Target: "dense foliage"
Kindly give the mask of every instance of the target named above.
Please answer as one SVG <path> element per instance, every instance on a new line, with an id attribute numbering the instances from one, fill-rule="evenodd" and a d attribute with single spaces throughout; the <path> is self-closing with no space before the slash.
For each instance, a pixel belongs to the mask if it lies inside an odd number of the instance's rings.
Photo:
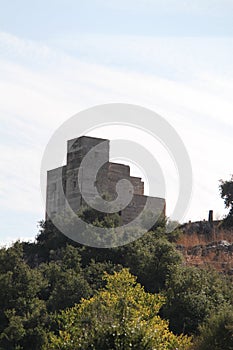
<path id="1" fill-rule="evenodd" d="M 217 313 L 212 315 L 200 328 L 200 335 L 197 339 L 195 349 L 200 350 L 210 350 L 208 349 L 217 350 L 233 350 L 233 307 L 228 307 L 223 309 Z"/>
<path id="2" fill-rule="evenodd" d="M 49 221 L 41 223 L 41 229 L 34 243 L 17 242 L 10 247 L 0 249 L 0 350 L 9 350 L 90 349 L 138 349 L 187 349 L 189 340 L 182 335 L 194 336 L 194 346 L 199 350 L 232 349 L 232 321 L 233 287 L 227 277 L 214 272 L 186 266 L 180 253 L 176 250 L 174 241 L 179 234 L 178 230 L 168 235 L 165 229 L 165 220 L 161 220 L 152 230 L 136 241 L 122 247 L 107 249 L 98 249 L 80 245 L 70 240 L 59 232 Z M 118 217 L 101 218 L 88 211 L 82 214 L 99 225 L 108 222 L 110 226 L 117 222 Z M 223 348 L 221 341 L 221 334 L 229 340 Z M 71 341 L 77 341 L 77 335 L 83 341 L 71 347 Z M 213 346 L 216 336 L 220 345 Z M 88 334 L 88 342 L 84 335 Z"/>
<path id="3" fill-rule="evenodd" d="M 233 175 L 232 175 L 230 180 L 220 180 L 220 184 L 219 189 L 220 187 L 220 193 L 223 200 L 224 198 L 224 203 L 226 208 L 229 209 L 229 212 L 224 221 L 223 224 L 226 227 L 233 227 Z"/>
<path id="4" fill-rule="evenodd" d="M 107 283 L 105 288 L 97 292 L 95 296 L 88 300 L 84 300 L 72 308 L 62 312 L 60 316 L 60 323 L 61 329 L 58 336 L 51 335 L 51 343 L 46 349 L 52 349 L 71 350 L 75 349 L 86 350 L 91 349 L 96 350 L 100 349 L 104 350 L 111 349 L 117 350 L 134 349 L 143 350 L 156 349 L 160 350 L 165 349 L 177 349 L 184 350 L 190 348 L 190 339 L 184 335 L 176 336 L 168 329 L 168 322 L 161 319 L 158 315 L 159 310 L 164 302 L 164 298 L 157 294 L 152 294 L 146 293 L 142 287 L 136 282 L 136 278 L 131 275 L 125 268 L 120 272 L 105 276 Z"/>

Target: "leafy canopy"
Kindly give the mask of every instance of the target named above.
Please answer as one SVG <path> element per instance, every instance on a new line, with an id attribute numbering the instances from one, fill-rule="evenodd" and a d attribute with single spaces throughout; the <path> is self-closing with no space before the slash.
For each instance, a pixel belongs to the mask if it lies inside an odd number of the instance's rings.
<path id="1" fill-rule="evenodd" d="M 83 299 L 81 303 L 72 308 L 62 312 L 60 316 L 60 331 L 58 336 L 51 334 L 51 345 L 45 349 L 54 349 L 67 350 L 80 349 L 85 350 L 89 349 L 108 350 L 126 350 L 131 349 L 144 350 L 155 349 L 159 350 L 190 349 L 190 338 L 183 336 L 176 336 L 168 329 L 168 322 L 161 319 L 158 313 L 164 302 L 164 298 L 157 294 L 146 293 L 141 285 L 136 282 L 136 277 L 130 274 L 128 269 L 124 269 L 111 275 L 106 274 L 105 277 L 107 284 L 105 288 L 97 292 L 94 297 L 88 300 Z"/>
<path id="2" fill-rule="evenodd" d="M 224 221 L 224 226 L 227 227 L 233 227 L 233 175 L 232 175 L 230 180 L 225 180 L 227 181 L 220 180 L 220 186 L 219 186 L 221 197 L 224 201 L 225 207 L 230 209 L 228 214 Z"/>

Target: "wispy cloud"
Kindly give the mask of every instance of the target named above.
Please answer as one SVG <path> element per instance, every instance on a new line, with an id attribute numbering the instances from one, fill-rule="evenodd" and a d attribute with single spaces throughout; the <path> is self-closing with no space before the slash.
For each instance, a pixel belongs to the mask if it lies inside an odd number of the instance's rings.
<path id="1" fill-rule="evenodd" d="M 55 47 L 90 63 L 97 63 L 112 67 L 117 67 L 122 70 L 146 73 L 150 75 L 154 75 L 172 80 L 189 82 L 196 79 L 200 79 L 202 74 L 211 74 L 212 76 L 224 78 L 233 78 L 232 58 L 233 54 L 233 39 L 228 37 L 161 37 L 137 35 L 111 35 L 89 34 L 83 34 L 70 37 L 65 35 L 53 38 L 51 42 Z"/>
<path id="2" fill-rule="evenodd" d="M 33 215 L 35 222 L 43 217 L 44 211 L 40 199 L 39 179 L 41 158 L 46 144 L 55 129 L 70 116 L 83 109 L 97 104 L 115 102 L 135 103 L 152 109 L 165 117 L 175 127 L 182 137 L 190 154 L 193 166 L 195 183 L 193 200 L 186 218 L 199 219 L 210 208 L 223 213 L 223 206 L 218 193 L 218 179 L 227 177 L 232 170 L 229 160 L 228 150 L 232 148 L 232 138 L 233 124 L 232 120 L 233 106 L 231 100 L 233 83 L 232 74 L 233 68 L 228 59 L 232 41 L 227 39 L 221 41 L 222 51 L 218 62 L 206 69 L 211 59 L 214 43 L 209 41 L 209 57 L 207 48 L 205 52 L 206 63 L 202 65 L 203 56 L 196 55 L 200 64 L 195 64 L 195 58 L 190 57 L 189 49 L 183 50 L 188 42 L 188 38 L 175 47 L 170 38 L 166 41 L 151 39 L 145 40 L 140 37 L 134 37 L 134 44 L 130 38 L 111 37 L 117 45 L 110 45 L 110 37 L 100 38 L 94 46 L 95 37 L 89 36 L 85 46 L 83 41 L 79 46 L 80 56 L 78 60 L 73 46 L 58 48 L 57 43 L 46 45 L 1 33 L 0 38 L 0 47 L 4 54 L 0 64 L 0 83 L 1 105 L 0 109 L 1 131 L 1 148 L 2 160 L 0 166 L 0 177 L 1 209 L 7 208 L 26 217 L 30 212 L 30 226 L 25 222 L 23 227 L 18 230 L 16 235 L 34 236 L 35 232 L 29 232 Z M 91 53 L 97 52 L 98 43 L 111 62 L 102 61 L 104 54 L 96 60 L 98 64 L 91 61 Z M 118 137 L 124 134 L 124 130 L 101 130 L 102 137 Z M 174 199 L 172 188 L 173 183 L 168 178 L 168 209 L 172 207 Z M 226 60 L 230 75 L 217 74 L 217 63 L 224 65 Z M 195 39 L 191 44 L 191 38 L 189 44 L 193 51 L 203 48 L 204 43 Z M 161 153 L 156 152 L 156 145 L 152 141 L 146 144 L 162 162 Z M 141 68 L 136 64 L 130 68 L 130 64 L 137 53 L 140 57 Z M 117 62 L 123 62 L 123 56 L 128 64 L 121 67 Z M 90 49 L 87 60 L 83 60 L 83 55 L 88 52 L 88 44 Z M 180 69 L 184 69 L 185 73 L 179 78 Z M 170 78 L 166 70 L 174 71 Z M 135 133 L 134 137 L 137 141 L 140 137 Z M 151 68 L 143 70 L 149 63 Z M 61 164 L 50 164 L 52 168 Z M 95 135 L 100 136 L 96 130 Z M 154 65 L 154 70 L 150 73 Z"/>

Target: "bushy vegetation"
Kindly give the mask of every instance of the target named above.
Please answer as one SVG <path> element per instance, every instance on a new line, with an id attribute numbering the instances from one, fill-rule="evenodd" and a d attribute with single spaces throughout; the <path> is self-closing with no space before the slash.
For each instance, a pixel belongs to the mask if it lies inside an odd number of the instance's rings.
<path id="1" fill-rule="evenodd" d="M 152 294 L 146 293 L 142 287 L 136 282 L 136 278 L 130 274 L 128 270 L 124 269 L 119 272 L 112 275 L 104 275 L 107 282 L 106 288 L 99 290 L 92 299 L 84 300 L 72 308 L 62 312 L 59 318 L 61 330 L 58 336 L 52 334 L 49 349 L 56 349 L 67 350 L 80 349 L 84 350 L 91 349 L 98 350 L 113 349 L 117 350 L 130 349 L 136 349 L 140 350 L 147 349 L 188 349 L 190 346 L 190 339 L 186 336 L 177 336 L 170 332 L 168 326 L 168 322 L 161 319 L 158 315 L 159 310 L 164 302 L 164 298 L 157 294 Z"/>
<path id="2" fill-rule="evenodd" d="M 229 209 L 229 213 L 228 214 L 225 218 L 223 222 L 223 227 L 230 228 L 228 227 L 233 227 L 233 174 L 230 179 L 231 180 L 220 180 L 220 184 L 219 188 L 220 190 L 221 198 L 224 199 L 224 203 L 226 208 Z"/>
<path id="3" fill-rule="evenodd" d="M 156 349 L 198 349 L 202 350 L 223 349 L 232 349 L 232 321 L 233 287 L 227 277 L 214 272 L 186 266 L 180 253 L 176 250 L 174 242 L 179 233 L 166 234 L 164 219 L 152 230 L 136 241 L 122 247 L 107 249 L 98 249 L 80 245 L 70 240 L 59 232 L 50 222 L 41 222 L 41 228 L 35 243 L 17 242 L 9 248 L 0 248 L 0 350 L 8 350 L 93 349 L 103 350 Z M 112 225 L 118 221 L 118 217 L 108 218 L 97 217 L 91 212 L 87 211 L 82 214 L 99 225 L 108 222 Z M 223 345 L 222 337 L 229 339 Z"/>
<path id="4" fill-rule="evenodd" d="M 200 330 L 200 334 L 195 341 L 195 345 L 194 349 L 201 350 L 210 350 L 208 349 L 217 350 L 233 350 L 233 310 L 232 306 L 230 307 L 222 308 L 219 312 L 212 314 L 209 319 L 207 319 L 205 323 L 201 325 Z"/>

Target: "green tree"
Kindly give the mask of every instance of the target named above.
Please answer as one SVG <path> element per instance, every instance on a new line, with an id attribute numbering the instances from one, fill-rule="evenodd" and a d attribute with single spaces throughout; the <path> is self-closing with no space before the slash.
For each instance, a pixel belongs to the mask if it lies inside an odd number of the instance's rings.
<path id="1" fill-rule="evenodd" d="M 216 313 L 220 306 L 232 304 L 232 285 L 227 281 L 225 277 L 220 275 L 218 272 L 210 270 L 210 271 L 194 267 L 189 267 L 180 265 L 174 269 L 167 282 L 167 292 L 166 290 L 167 302 L 163 309 L 162 315 L 163 315 L 170 320 L 170 328 L 176 333 L 184 333 L 193 334 L 198 333 L 198 328 L 212 313 Z"/>
<path id="2" fill-rule="evenodd" d="M 25 262 L 23 258 L 23 248 L 21 243 L 17 242 L 8 249 L 4 248 L 0 250 L 0 348 L 9 350 L 20 349 L 40 349 L 43 343 L 45 343 L 47 337 L 45 329 L 49 321 L 49 316 L 47 312 L 45 302 L 40 299 L 40 292 L 45 283 L 41 274 L 38 270 L 30 268 Z"/>
<path id="3" fill-rule="evenodd" d="M 221 197 L 224 201 L 225 207 L 229 209 L 229 213 L 228 214 L 224 220 L 223 225 L 226 227 L 233 227 L 233 174 L 231 178 L 232 179 L 226 181 L 220 180 L 220 187 L 219 185 Z"/>
<path id="4" fill-rule="evenodd" d="M 68 245 L 55 253 L 54 251 L 54 260 L 48 263 L 44 263 L 39 266 L 39 270 L 42 274 L 46 282 L 45 287 L 41 290 L 41 294 L 44 300 L 46 300 L 47 307 L 50 312 L 54 312 L 72 306 L 80 301 L 82 297 L 87 297 L 91 295 L 91 289 L 84 276 L 81 264 L 81 257 L 78 251 L 78 249 L 70 245 Z"/>
<path id="5" fill-rule="evenodd" d="M 197 340 L 195 345 L 195 349 L 200 350 L 233 350 L 233 307 L 229 308 L 224 308 L 219 312 L 217 314 L 213 314 L 200 328 L 200 335 Z"/>
<path id="6" fill-rule="evenodd" d="M 39 260 L 39 264 L 41 262 L 45 262 L 50 261 L 51 257 L 50 255 L 51 251 L 55 251 L 61 248 L 64 248 L 68 243 L 72 245 L 75 243 L 68 238 L 56 228 L 56 226 L 49 220 L 46 221 L 41 221 L 40 224 L 40 229 L 39 233 L 36 238 L 36 255 Z M 33 253 L 35 254 L 35 249 L 33 249 Z"/>
<path id="7" fill-rule="evenodd" d="M 124 257 L 124 261 L 123 265 L 130 268 L 130 271 L 137 276 L 139 281 L 145 288 L 148 292 L 158 292 L 165 288 L 165 284 L 171 270 L 178 264 L 182 263 L 182 257 L 173 244 L 167 241 L 165 237 L 158 239 L 155 232 L 148 232 L 143 237 L 128 245 L 118 249 L 123 252 L 120 254 Z"/>
<path id="8" fill-rule="evenodd" d="M 167 321 L 162 320 L 158 315 L 159 310 L 164 302 L 163 296 L 146 293 L 141 285 L 136 282 L 136 278 L 130 274 L 128 270 L 125 269 L 113 275 L 106 275 L 107 283 L 106 287 L 98 292 L 94 297 L 88 300 L 84 300 L 78 305 L 61 313 L 60 320 L 60 327 L 59 336 L 51 335 L 51 344 L 44 349 L 51 349 L 70 350 L 79 349 L 86 350 L 90 349 L 97 350 L 127 350 L 131 349 L 144 350 L 151 350 L 152 348 L 160 350 L 188 349 L 190 346 L 190 339 L 184 336 L 176 336 L 169 331 Z"/>
<path id="9" fill-rule="evenodd" d="M 89 284 L 91 286 L 92 292 L 93 293 L 97 292 L 100 288 L 103 288 L 106 284 L 106 280 L 103 279 L 103 275 L 104 275 L 106 271 L 107 273 L 112 274 L 116 271 L 120 271 L 123 267 L 120 265 L 115 265 L 109 261 L 107 262 L 97 262 L 96 263 L 94 259 L 92 259 L 89 265 L 84 268 L 83 271 L 86 280 Z"/>

